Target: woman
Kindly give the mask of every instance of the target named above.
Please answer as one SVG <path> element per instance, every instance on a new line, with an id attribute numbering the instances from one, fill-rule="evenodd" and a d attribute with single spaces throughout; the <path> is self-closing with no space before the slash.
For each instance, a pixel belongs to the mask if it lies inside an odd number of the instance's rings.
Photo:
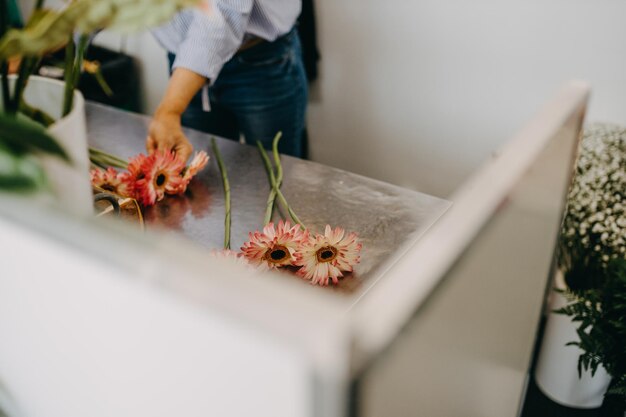
<path id="1" fill-rule="evenodd" d="M 277 131 L 283 132 L 279 150 L 283 153 L 301 157 L 303 149 L 302 145 L 307 97 L 307 87 L 299 40 L 294 26 L 301 9 L 301 0 L 213 0 L 210 10 L 193 9 L 183 11 L 167 24 L 153 31 L 156 38 L 169 52 L 171 75 L 166 92 L 154 116 L 146 143 L 148 151 L 161 150 L 172 150 L 186 160 L 192 152 L 192 147 L 181 129 L 182 125 L 236 140 L 243 136 L 246 142 L 252 144 L 259 140 L 268 148 Z"/>

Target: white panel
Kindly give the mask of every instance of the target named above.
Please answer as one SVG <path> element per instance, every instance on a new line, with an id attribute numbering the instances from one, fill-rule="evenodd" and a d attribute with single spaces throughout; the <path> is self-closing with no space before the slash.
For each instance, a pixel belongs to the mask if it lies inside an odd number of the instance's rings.
<path id="1" fill-rule="evenodd" d="M 364 345 L 380 342 L 383 336 L 397 328 L 391 319 L 403 309 L 397 307 L 408 299 L 409 289 L 439 283 L 433 292 L 407 323 L 403 322 L 402 331 L 373 365 L 369 367 L 361 383 L 360 399 L 365 416 L 494 417 L 517 417 L 524 393 L 530 362 L 547 288 L 566 196 L 574 166 L 574 155 L 577 148 L 586 95 L 584 86 L 573 85 L 548 107 L 495 158 L 468 181 L 454 199 L 454 205 L 416 246 L 402 262 L 403 268 L 393 270 L 396 288 L 387 287 L 386 298 L 394 300 L 395 309 L 389 313 L 372 312 L 364 323 Z M 448 258 L 447 266 L 433 276 L 427 271 L 439 264 L 443 256 Z M 364 304 L 384 301 L 380 292 Z"/>
<path id="2" fill-rule="evenodd" d="M 565 198 L 565 189 L 573 169 L 573 158 L 588 96 L 588 86 L 579 82 L 572 82 L 562 89 L 523 130 L 507 143 L 496 156 L 477 171 L 452 198 L 453 205 L 442 217 L 390 270 L 386 278 L 370 291 L 354 308 L 353 315 L 356 330 L 357 346 L 369 356 L 383 349 L 399 331 L 413 313 L 445 275 L 463 251 L 477 243 L 482 236 L 478 234 L 488 221 L 492 222 L 507 211 L 510 195 L 519 181 L 533 184 L 521 190 L 520 204 L 528 204 L 559 219 Z M 553 160 L 559 164 L 552 168 L 560 175 L 549 174 L 556 184 L 538 181 L 530 175 L 535 163 L 553 164 Z M 559 143 L 558 157 L 547 161 L 538 159 L 553 142 Z M 393 300 L 393 308 L 380 309 L 388 300 Z M 545 251 L 544 256 L 552 257 L 552 243 Z M 556 236 L 556 228 L 545 233 L 552 238 Z"/>
<path id="3" fill-rule="evenodd" d="M 155 286 L 150 281 L 140 280 L 64 244 L 0 219 L 2 266 L 0 279 L 0 400 L 10 401 L 11 417 L 210 416 L 310 416 L 312 403 L 312 370 L 300 351 L 232 319 L 182 299 Z"/>

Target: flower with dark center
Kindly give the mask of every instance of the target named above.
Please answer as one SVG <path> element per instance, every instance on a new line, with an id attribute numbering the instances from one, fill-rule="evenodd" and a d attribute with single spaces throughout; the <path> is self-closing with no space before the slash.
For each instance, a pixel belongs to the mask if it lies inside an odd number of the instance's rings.
<path id="1" fill-rule="evenodd" d="M 336 258 L 337 254 L 337 250 L 336 248 L 331 246 L 326 246 L 328 247 L 324 247 L 317 250 L 316 254 L 318 262 L 330 262 Z"/>
<path id="2" fill-rule="evenodd" d="M 148 156 L 140 154 L 130 160 L 128 167 L 129 175 L 134 184 L 134 190 L 135 198 L 145 206 L 149 206 L 162 199 L 166 193 L 171 194 L 175 194 L 180 188 L 183 181 L 181 173 L 185 167 L 185 163 L 172 152 L 158 151 Z"/>
<path id="3" fill-rule="evenodd" d="M 105 171 L 98 169 L 91 170 L 91 180 L 93 186 L 106 190 L 124 197 L 133 197 L 144 206 L 150 206 L 161 200 L 165 194 L 175 195 L 184 193 L 192 178 L 208 164 L 209 157 L 205 151 L 196 152 L 189 166 L 185 168 L 185 163 L 172 152 L 157 151 L 149 155 L 139 154 L 129 159 L 126 172 L 118 173 L 110 167 Z"/>
<path id="4" fill-rule="evenodd" d="M 274 263 L 280 265 L 280 264 L 290 260 L 291 256 L 290 252 L 286 247 L 279 244 L 273 244 L 267 250 L 263 256 L 263 260 L 269 263 Z"/>
<path id="5" fill-rule="evenodd" d="M 132 185 L 127 180 L 127 173 L 118 173 L 114 168 L 109 167 L 106 171 L 98 168 L 90 170 L 91 182 L 92 186 L 96 187 L 101 189 L 123 197 L 131 197 L 133 192 Z"/>
<path id="6" fill-rule="evenodd" d="M 269 223 L 261 232 L 257 231 L 249 234 L 249 239 L 241 248 L 243 255 L 251 262 L 259 264 L 266 264 L 269 268 L 274 268 L 292 265 L 295 259 L 294 254 L 301 241 L 307 238 L 308 234 L 301 229 L 298 225 L 293 226 L 288 222 L 280 221 L 276 227 L 273 223 Z"/>
<path id="7" fill-rule="evenodd" d="M 301 246 L 295 255 L 296 260 L 294 264 L 301 267 L 296 274 L 309 281 L 313 284 L 318 284 L 324 286 L 329 284 L 331 280 L 335 284 L 339 283 L 339 278 L 343 276 L 343 272 L 352 272 L 354 267 L 360 260 L 360 252 L 362 245 L 358 243 L 356 233 L 345 234 L 345 230 L 339 227 L 333 229 L 328 224 L 323 235 L 310 236 Z"/>

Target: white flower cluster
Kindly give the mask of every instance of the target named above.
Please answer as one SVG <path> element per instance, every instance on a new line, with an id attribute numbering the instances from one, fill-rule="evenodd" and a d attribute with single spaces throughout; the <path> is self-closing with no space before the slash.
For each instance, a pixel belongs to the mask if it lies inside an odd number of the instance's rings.
<path id="1" fill-rule="evenodd" d="M 619 257 L 626 258 L 626 128 L 604 124 L 595 124 L 585 129 L 575 174 L 568 198 L 567 208 L 561 235 L 567 247 L 578 245 L 586 249 L 601 265 L 605 265 L 611 259 Z"/>

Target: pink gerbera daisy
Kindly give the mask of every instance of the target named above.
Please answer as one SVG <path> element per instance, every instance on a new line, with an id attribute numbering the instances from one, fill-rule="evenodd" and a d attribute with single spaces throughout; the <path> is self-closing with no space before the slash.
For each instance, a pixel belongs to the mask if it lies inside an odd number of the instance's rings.
<path id="1" fill-rule="evenodd" d="M 310 236 L 301 246 L 295 255 L 296 260 L 294 264 L 301 267 L 296 273 L 305 279 L 311 280 L 311 284 L 328 285 L 330 280 L 335 284 L 339 282 L 339 277 L 343 276 L 342 272 L 351 272 L 360 259 L 359 255 L 362 245 L 358 242 L 356 233 L 345 234 L 345 230 L 339 227 L 333 229 L 328 224 L 323 235 Z"/>
<path id="2" fill-rule="evenodd" d="M 249 234 L 249 241 L 245 242 L 241 249 L 244 255 L 249 261 L 257 264 L 264 263 L 270 268 L 274 268 L 292 265 L 295 260 L 294 254 L 302 241 L 308 239 L 308 233 L 302 230 L 299 225 L 291 226 L 289 221 L 284 222 L 281 220 L 276 227 L 271 223 L 265 226 L 262 232 L 257 231 Z"/>
<path id="3" fill-rule="evenodd" d="M 201 170 L 205 167 L 208 162 L 209 157 L 205 151 L 201 151 L 196 153 L 188 166 L 184 170 L 182 174 L 182 180 L 178 188 L 168 191 L 168 194 L 181 194 L 185 192 L 188 185 L 192 178 Z"/>
<path id="4" fill-rule="evenodd" d="M 184 168 L 184 162 L 172 152 L 157 151 L 148 156 L 140 154 L 130 160 L 128 167 L 129 175 L 134 184 L 134 192 L 135 198 L 145 206 L 149 206 L 162 199 L 165 193 L 175 194 L 181 185 L 183 179 L 180 174 Z"/>
<path id="5" fill-rule="evenodd" d="M 252 269 L 262 271 L 266 270 L 267 268 L 265 264 L 259 264 L 255 265 L 251 264 L 247 258 L 241 253 L 228 249 L 216 250 L 218 249 L 212 249 L 209 253 L 209 257 L 213 258 L 222 259 L 228 259 L 238 264 L 246 267 Z"/>
<path id="6" fill-rule="evenodd" d="M 184 178 L 190 179 L 194 176 L 201 170 L 205 167 L 208 162 L 209 158 L 208 154 L 204 150 L 196 153 L 191 161 L 184 174 Z"/>
<path id="7" fill-rule="evenodd" d="M 128 180 L 131 185 L 134 198 L 145 206 L 150 206 L 156 202 L 156 194 L 143 196 L 141 195 L 144 188 L 146 188 L 145 183 L 150 180 L 146 179 L 146 174 L 143 169 L 143 165 L 149 165 L 148 161 L 149 157 L 143 154 L 138 154 L 130 159 L 127 167 L 128 175 Z"/>
<path id="8" fill-rule="evenodd" d="M 242 254 L 232 250 L 228 249 L 216 250 L 218 249 L 212 249 L 209 253 L 209 257 L 213 258 L 224 259 L 229 259 L 241 265 L 250 266 L 247 260 Z"/>
<path id="9" fill-rule="evenodd" d="M 132 196 L 133 188 L 127 179 L 128 175 L 125 173 L 118 173 L 114 168 L 110 167 L 105 170 L 98 168 L 90 170 L 91 182 L 92 186 L 93 186 L 120 196 L 127 197 Z"/>

